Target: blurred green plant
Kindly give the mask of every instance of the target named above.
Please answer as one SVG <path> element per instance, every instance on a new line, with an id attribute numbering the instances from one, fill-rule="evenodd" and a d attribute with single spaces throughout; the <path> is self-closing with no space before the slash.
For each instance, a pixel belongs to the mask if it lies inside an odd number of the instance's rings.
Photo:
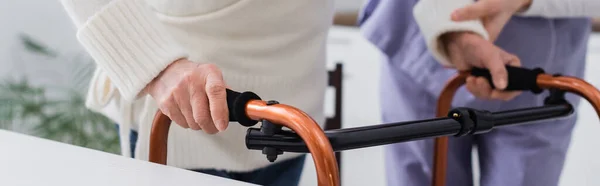
<path id="1" fill-rule="evenodd" d="M 21 42 L 27 50 L 35 53 L 45 55 L 51 57 L 57 57 L 57 52 L 54 51 L 43 45 L 35 40 L 29 36 L 25 34 L 20 34 L 19 37 Z"/>
<path id="2" fill-rule="evenodd" d="M 114 124 L 111 120 L 98 113 L 85 108 L 85 90 L 93 72 L 94 64 L 81 62 L 71 66 L 72 74 L 71 81 L 67 87 L 33 85 L 29 80 L 29 77 L 21 77 L 20 79 L 8 78 L 0 83 L 0 128 L 15 131 L 53 140 L 112 153 L 119 153 L 119 137 Z M 22 34 L 20 39 L 25 49 L 33 54 L 46 56 L 56 59 L 64 57 L 28 36 Z M 48 92 L 52 92 L 55 96 L 49 96 Z M 79 57 L 74 60 L 81 60 Z"/>

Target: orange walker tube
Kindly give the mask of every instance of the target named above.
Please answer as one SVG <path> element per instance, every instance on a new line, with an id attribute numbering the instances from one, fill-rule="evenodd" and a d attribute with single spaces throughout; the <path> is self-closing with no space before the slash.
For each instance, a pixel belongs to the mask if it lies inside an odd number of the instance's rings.
<path id="1" fill-rule="evenodd" d="M 259 121 L 264 120 L 290 128 L 299 135 L 306 144 L 312 155 L 318 176 L 318 186 L 339 186 L 340 184 L 338 167 L 335 155 L 328 139 L 318 124 L 310 117 L 305 113 L 293 107 L 282 104 L 270 105 L 268 107 L 266 101 L 256 100 L 252 100 L 247 103 L 245 108 L 246 114 L 250 119 Z M 171 124 L 171 120 L 159 110 L 155 116 L 152 126 L 150 141 L 150 149 L 149 160 L 152 162 L 166 165 L 167 161 L 167 147 L 169 128 Z"/>
<path id="2" fill-rule="evenodd" d="M 591 103 L 600 118 L 600 92 L 592 85 L 580 79 L 566 76 L 561 76 L 555 77 L 548 74 L 539 74 L 536 80 L 537 86 L 543 89 L 559 89 L 568 92 L 574 93 L 584 98 Z M 435 139 L 434 164 L 432 182 L 432 186 L 445 186 L 447 165 L 448 141 L 448 137 L 440 137 Z M 444 117 L 450 110 L 452 101 L 456 91 L 465 83 L 466 78 L 471 73 L 467 72 L 462 72 L 454 77 L 447 83 L 438 100 L 437 113 L 437 117 Z"/>

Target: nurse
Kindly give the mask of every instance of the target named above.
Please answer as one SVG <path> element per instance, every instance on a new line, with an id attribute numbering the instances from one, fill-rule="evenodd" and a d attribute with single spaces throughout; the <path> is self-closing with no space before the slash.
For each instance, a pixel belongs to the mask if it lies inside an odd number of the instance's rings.
<path id="1" fill-rule="evenodd" d="M 584 74 L 588 38 L 590 33 L 590 19 L 581 16 L 592 14 L 583 3 L 593 3 L 585 0 L 565 1 L 554 0 L 540 1 L 481 0 L 474 4 L 473 0 L 413 0 L 391 1 L 370 0 L 361 14 L 360 22 L 364 36 L 385 54 L 386 60 L 382 61 L 381 78 L 381 104 L 383 122 L 393 122 L 424 119 L 435 117 L 436 100 L 446 81 L 456 73 L 455 68 L 463 70 L 474 66 L 488 68 L 492 72 L 493 82 L 500 89 L 506 86 L 506 72 L 503 66 L 507 64 L 529 68 L 539 67 L 550 73 L 557 73 L 581 78 Z M 481 186 L 550 186 L 558 184 L 576 116 L 561 120 L 540 122 L 536 124 L 499 128 L 485 134 L 470 137 L 450 138 L 449 146 L 447 186 L 473 185 L 471 165 L 471 151 L 473 146 L 477 145 L 481 171 Z M 433 154 L 433 140 L 423 140 L 385 146 L 386 166 L 388 185 L 415 186 L 431 185 Z M 546 94 L 536 95 L 526 92 L 504 92 L 500 90 L 492 90 L 485 80 L 469 77 L 467 86 L 457 93 L 453 106 L 463 106 L 494 111 L 542 105 Z M 575 106 L 580 102 L 578 98 L 568 95 L 567 99 Z M 567 15 L 571 18 L 549 18 Z M 457 14 L 452 12 L 466 5 Z"/>

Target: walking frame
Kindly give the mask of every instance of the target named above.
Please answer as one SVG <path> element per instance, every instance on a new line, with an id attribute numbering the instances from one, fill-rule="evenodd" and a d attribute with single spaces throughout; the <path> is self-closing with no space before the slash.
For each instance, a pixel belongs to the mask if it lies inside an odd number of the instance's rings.
<path id="1" fill-rule="evenodd" d="M 567 92 L 576 94 L 584 98 L 591 103 L 600 117 L 600 92 L 593 86 L 583 80 L 573 77 L 547 74 L 542 69 L 529 69 L 507 66 L 508 76 L 508 87 L 504 90 L 511 91 L 530 91 L 536 94 L 549 90 L 549 95 L 542 106 L 495 112 L 462 107 L 451 109 L 451 104 L 456 91 L 462 86 L 469 75 L 486 77 L 492 86 L 490 72 L 484 69 L 474 69 L 468 72 L 461 72 L 448 81 L 437 102 L 437 118 L 415 121 L 391 123 L 361 127 L 330 130 L 322 130 L 316 122 L 308 115 L 302 111 L 292 106 L 281 104 L 276 101 L 264 101 L 257 95 L 251 92 L 240 93 L 227 89 L 227 100 L 231 121 L 236 121 L 244 126 L 249 127 L 261 122 L 261 128 L 248 128 L 245 142 L 248 149 L 255 150 L 261 150 L 271 162 L 275 161 L 277 156 L 285 152 L 311 153 L 316 167 L 318 186 L 340 186 L 340 179 L 338 164 L 334 152 L 425 139 L 435 138 L 434 164 L 432 182 L 432 186 L 444 186 L 446 179 L 448 140 L 449 136 L 457 137 L 485 133 L 496 127 L 501 127 L 520 124 L 525 124 L 537 121 L 562 118 L 571 116 L 574 111 L 573 106 L 564 97 Z M 159 111 L 155 115 L 151 132 L 149 161 L 162 164 L 167 164 L 167 147 L 168 133 L 171 120 Z M 282 126 L 292 130 L 283 130 Z"/>

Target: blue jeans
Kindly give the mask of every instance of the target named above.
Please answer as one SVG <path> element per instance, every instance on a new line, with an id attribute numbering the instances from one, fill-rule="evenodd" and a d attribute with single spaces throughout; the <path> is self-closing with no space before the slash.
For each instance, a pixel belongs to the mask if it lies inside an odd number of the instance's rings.
<path id="1" fill-rule="evenodd" d="M 217 176 L 240 181 L 261 185 L 270 186 L 297 186 L 299 183 L 305 160 L 305 155 L 302 156 L 274 164 L 267 167 L 248 172 L 231 172 L 223 170 L 209 169 L 198 169 L 193 171 Z M 137 132 L 132 130 L 130 133 L 130 148 L 133 156 L 135 150 L 138 134 Z"/>

